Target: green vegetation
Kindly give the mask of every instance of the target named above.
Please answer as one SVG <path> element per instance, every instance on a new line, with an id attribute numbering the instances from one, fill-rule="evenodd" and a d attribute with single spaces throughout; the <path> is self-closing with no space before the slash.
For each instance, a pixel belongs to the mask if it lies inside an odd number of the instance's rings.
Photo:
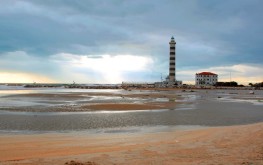
<path id="1" fill-rule="evenodd" d="M 263 82 L 259 83 L 252 84 L 254 83 L 250 83 L 248 84 L 252 87 L 263 87 Z"/>

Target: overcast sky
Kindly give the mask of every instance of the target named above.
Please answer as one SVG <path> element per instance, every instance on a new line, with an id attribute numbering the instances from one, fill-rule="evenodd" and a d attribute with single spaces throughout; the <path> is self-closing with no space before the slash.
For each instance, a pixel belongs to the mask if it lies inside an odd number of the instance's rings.
<path id="1" fill-rule="evenodd" d="M 120 83 L 124 81 L 145 81 L 149 82 L 159 81 L 168 74 L 169 56 L 169 40 L 173 35 L 176 41 L 177 74 L 176 78 L 186 83 L 194 83 L 195 73 L 205 71 L 217 73 L 220 81 L 235 81 L 245 84 L 263 81 L 263 17 L 263 0 L 155 0 L 18 0 L 0 0 L 0 82 L 34 82 L 77 83 Z"/>

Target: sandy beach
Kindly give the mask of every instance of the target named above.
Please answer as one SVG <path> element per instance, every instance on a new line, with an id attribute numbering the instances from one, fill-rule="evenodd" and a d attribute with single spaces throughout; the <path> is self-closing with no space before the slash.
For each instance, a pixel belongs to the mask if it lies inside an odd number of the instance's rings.
<path id="1" fill-rule="evenodd" d="M 250 95 L 246 90 L 200 90 L 196 91 L 188 90 L 131 90 L 122 90 L 102 91 L 98 90 L 70 91 L 64 89 L 59 91 L 47 90 L 20 91 L 16 93 L 1 95 L 0 106 L 0 147 L 0 164 L 6 165 L 13 164 L 23 164 L 27 165 L 36 164 L 104 165 L 135 164 L 172 164 L 185 165 L 204 164 L 263 165 L 263 121 L 262 102 L 263 98 L 262 91 L 256 91 L 254 95 Z M 185 126 L 180 129 L 173 129 L 180 125 Z"/>
<path id="2" fill-rule="evenodd" d="M 205 128 L 196 130 L 182 130 L 170 132 L 139 134 L 102 134 L 98 135 L 72 134 L 48 134 L 26 135 L 0 135 L 0 163 L 4 165 L 11 164 L 93 164 L 98 164 L 102 165 L 111 164 L 146 164 L 176 164 L 180 165 L 191 164 L 218 164 L 263 165 L 263 123 L 249 125 Z"/>

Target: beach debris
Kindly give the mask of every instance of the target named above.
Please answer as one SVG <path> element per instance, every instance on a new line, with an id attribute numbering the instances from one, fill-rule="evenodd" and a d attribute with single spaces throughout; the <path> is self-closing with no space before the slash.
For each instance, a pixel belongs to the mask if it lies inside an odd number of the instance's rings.
<path id="1" fill-rule="evenodd" d="M 72 160 L 70 161 L 65 163 L 65 165 L 100 165 L 95 162 L 87 161 L 89 162 L 84 162 L 84 163 Z"/>
<path id="2" fill-rule="evenodd" d="M 251 162 L 242 162 L 242 165 L 253 165 L 253 163 Z"/>
<path id="3" fill-rule="evenodd" d="M 254 94 L 254 91 L 249 91 L 249 94 Z"/>
<path id="4" fill-rule="evenodd" d="M 176 100 L 176 98 L 169 98 L 169 102 L 175 102 Z"/>

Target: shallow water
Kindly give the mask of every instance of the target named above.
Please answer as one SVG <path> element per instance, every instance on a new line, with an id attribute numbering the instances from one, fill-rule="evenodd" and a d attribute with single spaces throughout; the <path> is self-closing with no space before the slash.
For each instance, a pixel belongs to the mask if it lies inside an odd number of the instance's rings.
<path id="1" fill-rule="evenodd" d="M 193 92 L 168 91 L 183 98 L 177 106 L 170 110 L 155 110 L 133 111 L 107 111 L 85 112 L 17 112 L 2 110 L 0 112 L 0 132 L 3 133 L 19 132 L 26 133 L 31 132 L 35 133 L 44 132 L 69 132 L 73 131 L 86 132 L 104 132 L 108 133 L 129 132 L 139 132 L 152 130 L 158 132 L 176 128 L 179 126 L 223 126 L 254 123 L 259 122 L 263 122 L 263 105 L 259 102 L 257 105 L 257 99 L 261 99 L 263 95 L 262 91 L 256 91 L 254 95 L 249 95 L 247 91 L 228 91 L 218 90 L 208 91 L 203 90 L 199 91 Z M 14 90 L 11 92 L 7 92 L 7 90 L 0 90 L 2 94 L 0 98 L 0 105 L 2 108 L 6 106 L 18 106 L 29 105 L 33 106 L 39 103 L 37 98 L 29 101 L 24 99 L 18 100 L 3 96 L 19 94 L 24 92 L 33 93 L 84 92 L 88 90 L 77 89 L 36 89 L 34 90 Z M 107 92 L 124 93 L 128 91 L 116 90 L 89 90 L 95 92 Z M 122 99 L 111 97 L 107 98 L 95 97 L 93 99 L 115 100 Z M 159 98 L 158 101 L 170 101 L 165 98 Z M 242 99 L 247 97 L 251 97 L 255 100 Z M 49 102 L 43 102 L 39 104 L 54 104 Z M 241 99 L 234 99 L 234 96 L 239 96 Z M 65 102 L 61 101 L 63 105 Z"/>

